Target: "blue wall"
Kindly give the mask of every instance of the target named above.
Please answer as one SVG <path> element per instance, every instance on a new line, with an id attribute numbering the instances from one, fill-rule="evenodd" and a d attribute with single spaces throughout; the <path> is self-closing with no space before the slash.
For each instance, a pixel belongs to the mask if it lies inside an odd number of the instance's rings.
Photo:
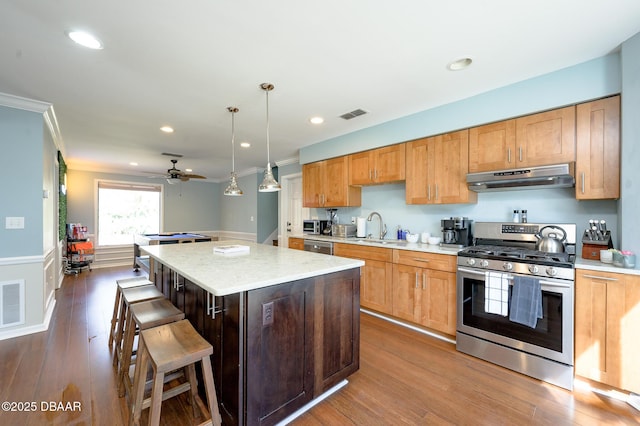
<path id="1" fill-rule="evenodd" d="M 501 88 L 466 99 L 418 113 L 304 148 L 300 151 L 300 162 L 305 163 L 432 135 L 595 99 L 621 92 L 620 54 L 616 53 L 552 73 Z M 478 194 L 478 204 L 466 205 L 406 205 L 404 184 L 367 187 L 362 188 L 362 206 L 358 208 L 342 208 L 338 212 L 341 223 L 349 223 L 352 217 L 366 216 L 372 211 L 379 211 L 389 230 L 386 238 L 395 238 L 395 229 L 399 225 L 414 232 L 440 233 L 440 220 L 452 216 L 466 216 L 475 221 L 510 221 L 513 209 L 528 209 L 529 222 L 577 223 L 579 234 L 585 229 L 589 219 L 606 219 L 612 231 L 614 240 L 619 247 L 618 218 L 618 205 L 616 201 L 576 201 L 573 189 L 544 189 Z M 325 218 L 324 209 L 311 209 L 311 217 Z M 377 222 L 371 226 L 374 234 L 377 230 Z"/>
<path id="2" fill-rule="evenodd" d="M 0 258 L 7 257 L 42 255 L 44 234 L 43 221 L 43 142 L 43 115 L 40 113 L 0 106 L 0 146 L 2 150 L 2 171 L 3 181 L 0 185 Z M 24 217 L 25 229 L 5 229 L 5 217 Z"/>

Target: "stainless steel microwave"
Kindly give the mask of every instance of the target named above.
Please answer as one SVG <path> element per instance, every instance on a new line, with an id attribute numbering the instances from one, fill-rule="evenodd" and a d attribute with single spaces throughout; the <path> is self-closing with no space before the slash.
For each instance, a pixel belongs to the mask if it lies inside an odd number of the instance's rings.
<path id="1" fill-rule="evenodd" d="M 321 231 L 320 226 L 320 220 L 314 220 L 310 219 L 308 220 L 304 220 L 303 223 L 303 232 L 304 234 L 308 234 L 319 235 Z"/>

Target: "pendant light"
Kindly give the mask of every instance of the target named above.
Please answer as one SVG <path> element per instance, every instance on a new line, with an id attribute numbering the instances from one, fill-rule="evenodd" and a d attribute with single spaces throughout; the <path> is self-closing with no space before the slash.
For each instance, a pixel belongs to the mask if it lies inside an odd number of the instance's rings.
<path id="1" fill-rule="evenodd" d="M 224 192 L 224 195 L 231 196 L 239 196 L 243 195 L 243 191 L 239 187 L 237 183 L 237 177 L 235 171 L 235 122 L 234 124 L 235 114 L 240 110 L 235 107 L 229 107 L 227 108 L 231 115 L 231 121 L 232 135 L 231 139 L 232 151 L 232 170 L 230 174 L 230 182 Z"/>
<path id="2" fill-rule="evenodd" d="M 260 88 L 266 92 L 266 115 L 267 125 L 266 130 L 267 154 L 267 167 L 264 173 L 264 177 L 262 182 L 259 186 L 259 192 L 273 192 L 281 190 L 281 187 L 274 177 L 272 172 L 269 155 L 270 155 L 269 136 L 269 103 L 268 96 L 270 91 L 274 89 L 273 85 L 269 83 L 261 83 Z"/>

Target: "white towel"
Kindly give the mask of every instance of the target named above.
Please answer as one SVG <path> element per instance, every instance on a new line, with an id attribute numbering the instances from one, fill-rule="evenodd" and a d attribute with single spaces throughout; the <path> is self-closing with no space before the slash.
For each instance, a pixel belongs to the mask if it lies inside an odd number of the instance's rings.
<path id="1" fill-rule="evenodd" d="M 509 288 L 508 275 L 503 273 L 493 272 L 485 272 L 485 312 L 504 316 L 508 316 L 508 290 Z"/>

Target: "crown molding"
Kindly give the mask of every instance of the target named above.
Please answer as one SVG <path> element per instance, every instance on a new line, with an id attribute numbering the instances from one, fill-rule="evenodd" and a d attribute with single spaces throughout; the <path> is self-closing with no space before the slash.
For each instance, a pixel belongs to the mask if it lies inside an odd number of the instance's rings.
<path id="1" fill-rule="evenodd" d="M 17 96 L 4 93 L 0 93 L 0 105 L 4 106 L 38 113 L 43 114 L 51 107 L 50 103 L 35 100 Z"/>
<path id="2" fill-rule="evenodd" d="M 278 161 L 275 162 L 276 166 L 280 167 L 283 166 L 294 164 L 298 164 L 299 162 L 299 157 L 294 157 L 292 158 L 286 159 Z"/>

